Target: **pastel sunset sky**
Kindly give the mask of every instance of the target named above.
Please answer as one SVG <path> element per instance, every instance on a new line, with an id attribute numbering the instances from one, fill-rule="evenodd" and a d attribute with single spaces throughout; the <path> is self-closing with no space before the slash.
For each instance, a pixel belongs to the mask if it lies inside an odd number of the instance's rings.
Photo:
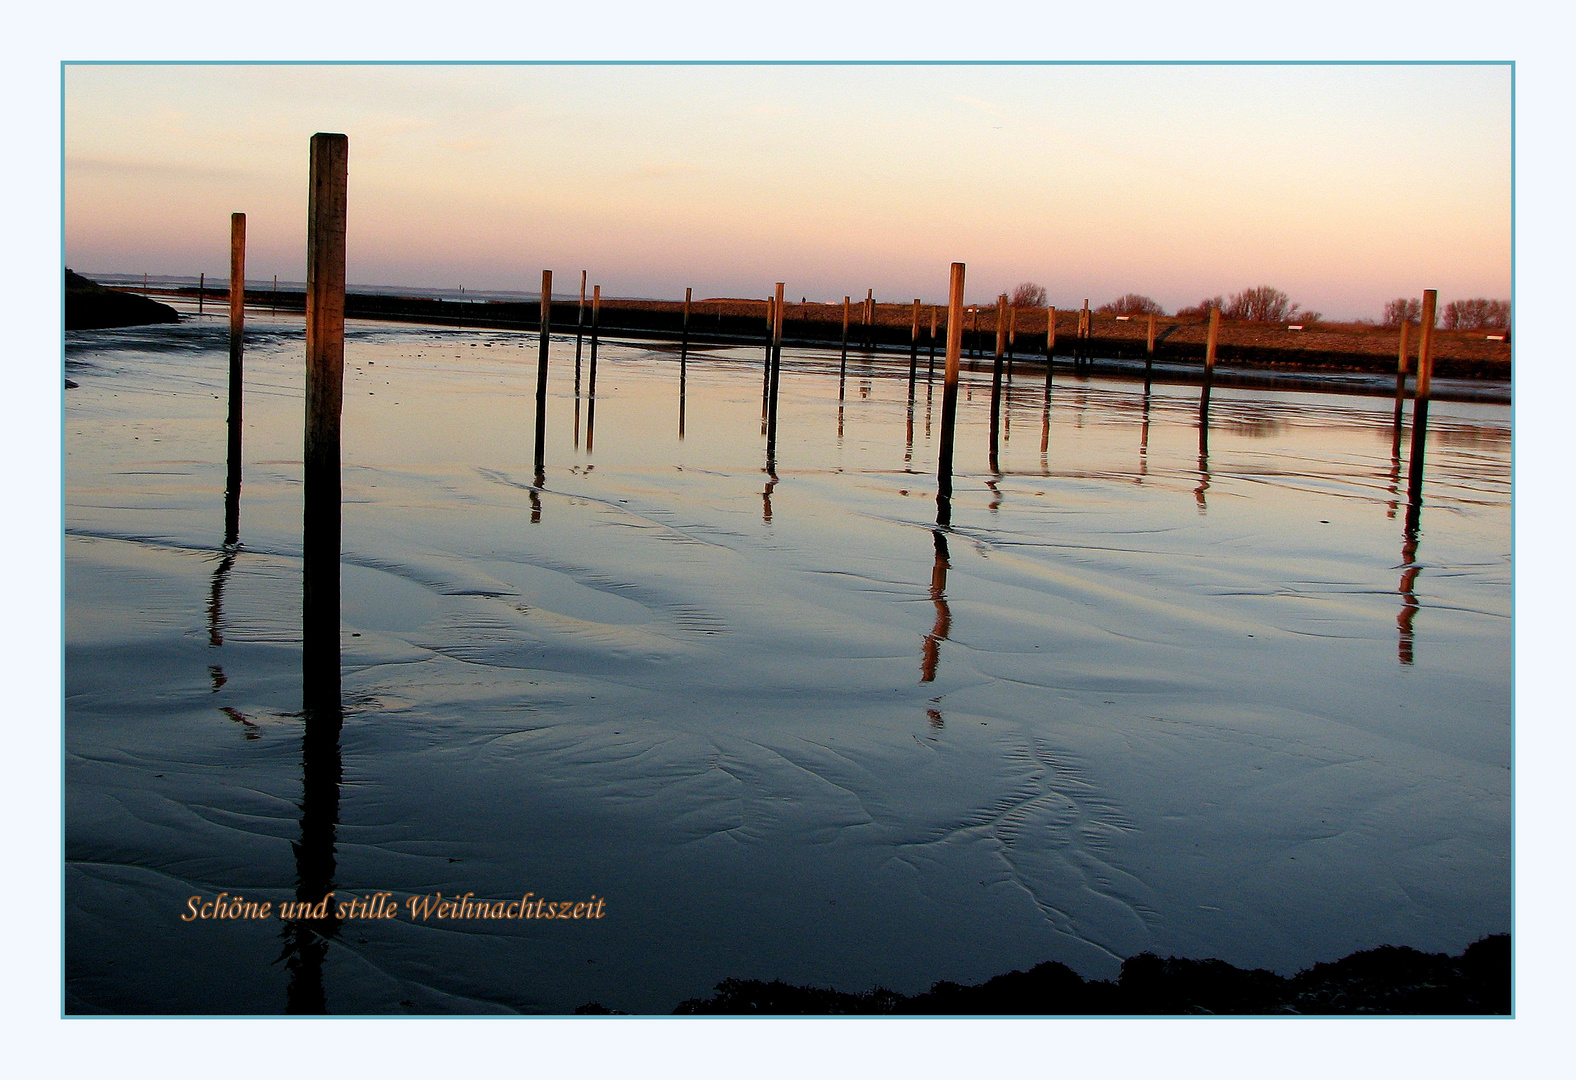
<path id="1" fill-rule="evenodd" d="M 966 261 L 971 303 L 1028 280 L 1042 283 L 1061 307 L 1141 291 L 1172 311 L 1206 297 L 1269 283 L 1330 318 L 1378 318 L 1385 300 L 1437 287 L 1442 299 L 1511 296 L 1511 68 L 1507 65 L 428 66 L 241 66 L 132 64 L 64 68 L 64 256 L 79 271 L 227 276 L 228 214 L 248 213 L 249 278 L 303 278 L 307 144 L 313 131 L 344 131 L 351 141 L 349 276 L 352 283 L 534 291 L 546 267 L 568 292 L 584 267 L 609 296 L 764 296 L 782 279 L 790 295 L 832 301 L 873 288 L 880 299 L 944 301 L 949 262 Z"/>

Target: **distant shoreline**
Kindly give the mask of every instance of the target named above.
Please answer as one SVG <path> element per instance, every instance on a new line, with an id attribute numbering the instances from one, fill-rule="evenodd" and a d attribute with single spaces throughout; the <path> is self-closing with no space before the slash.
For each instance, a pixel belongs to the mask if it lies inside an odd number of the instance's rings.
<path id="1" fill-rule="evenodd" d="M 1393 396 L 1400 328 L 1342 323 L 1314 323 L 1293 331 L 1283 325 L 1222 321 L 1217 352 L 1216 385 L 1315 390 Z M 465 300 L 349 291 L 346 297 L 346 317 L 478 329 L 537 330 L 540 301 Z M 1433 397 L 1510 402 L 1512 342 L 1490 340 L 1488 331 L 1435 330 L 1433 348 L 1435 377 L 1482 384 L 1481 389 L 1435 386 Z M 689 340 L 694 347 L 763 345 L 766 336 L 765 299 L 711 298 L 692 301 Z M 1092 314 L 1083 372 L 1124 376 L 1143 372 L 1147 346 L 1147 318 Z M 628 299 L 602 298 L 600 325 L 603 334 L 677 342 L 682 334 L 683 302 Z M 1197 382 L 1205 351 L 1207 321 L 1157 316 L 1153 375 L 1157 382 Z M 850 355 L 908 355 L 913 323 L 913 305 L 876 303 L 873 327 L 860 323 L 861 303 L 852 304 L 848 334 Z M 842 304 L 785 303 L 783 341 L 788 346 L 840 349 L 842 339 Z M 1018 310 L 1012 352 L 1015 365 L 1044 371 L 1047 309 Z M 994 353 L 996 309 L 982 307 L 964 328 L 964 361 L 989 363 Z M 304 291 L 255 289 L 248 292 L 248 305 L 290 312 L 304 311 Z M 1056 369 L 1072 360 L 1079 313 L 1075 310 L 1057 310 Z M 551 315 L 552 331 L 563 334 L 576 326 L 578 300 L 554 299 Z M 921 363 L 929 365 L 931 306 L 921 306 L 918 348 Z M 147 294 L 195 301 L 197 287 L 149 288 Z M 202 299 L 217 306 L 228 302 L 227 288 L 205 288 Z M 945 347 L 945 310 L 938 311 L 937 361 Z M 1413 330 L 1409 351 L 1414 372 L 1418 334 Z M 589 334 L 589 300 L 580 315 Z"/>

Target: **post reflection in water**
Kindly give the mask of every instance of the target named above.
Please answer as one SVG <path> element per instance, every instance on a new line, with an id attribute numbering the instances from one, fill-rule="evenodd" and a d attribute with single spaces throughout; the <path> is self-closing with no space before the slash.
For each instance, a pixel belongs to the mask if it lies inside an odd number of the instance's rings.
<path id="1" fill-rule="evenodd" d="M 1198 511 L 1201 515 L 1207 513 L 1206 494 L 1210 485 L 1210 476 L 1208 458 L 1208 436 L 1209 430 L 1208 407 L 1207 395 L 1201 398 L 1199 421 L 1199 443 L 1198 470 L 1200 477 L 1200 483 L 1194 490 Z"/>
<path id="2" fill-rule="evenodd" d="M 1409 477 L 1408 504 L 1404 525 L 1402 552 L 1402 572 L 1398 590 L 1403 602 L 1397 619 L 1398 631 L 1398 661 L 1404 665 L 1412 665 L 1414 661 L 1414 618 L 1420 607 L 1415 587 L 1420 568 L 1417 558 L 1421 532 L 1422 485 L 1421 451 L 1413 449 L 1420 467 L 1413 468 Z M 1426 425 L 1426 413 L 1414 419 Z"/>
<path id="3" fill-rule="evenodd" d="M 940 527 L 932 530 L 934 549 L 934 559 L 929 596 L 936 609 L 936 618 L 930 633 L 925 636 L 922 652 L 921 682 L 931 682 L 935 680 L 939 658 L 939 645 L 949 637 L 951 621 L 950 608 L 946 596 L 947 574 L 950 567 L 948 546 L 945 532 Z M 939 713 L 934 710 L 929 710 L 933 725 L 938 728 L 942 726 Z"/>
<path id="4" fill-rule="evenodd" d="M 775 462 L 774 457 L 769 455 L 767 459 L 765 470 L 768 478 L 762 493 L 763 503 L 763 523 L 769 525 L 772 521 L 772 493 L 779 479 L 775 471 Z"/>
<path id="5" fill-rule="evenodd" d="M 1150 424 L 1151 396 L 1149 384 L 1146 380 L 1142 409 L 1142 417 L 1140 434 L 1139 463 L 1138 475 L 1135 479 L 1135 483 L 1142 484 L 1144 479 L 1147 475 L 1147 461 L 1148 441 Z"/>
<path id="6" fill-rule="evenodd" d="M 307 581 L 303 618 L 303 689 L 302 786 L 300 840 L 295 844 L 296 880 L 296 916 L 285 923 L 281 957 L 289 973 L 286 1001 L 286 1013 L 327 1013 L 322 966 L 330 941 L 340 929 L 333 901 L 323 902 L 335 886 L 337 830 L 342 769 L 340 740 L 342 713 L 340 672 L 339 505 L 314 505 L 309 501 L 303 527 L 304 571 Z"/>

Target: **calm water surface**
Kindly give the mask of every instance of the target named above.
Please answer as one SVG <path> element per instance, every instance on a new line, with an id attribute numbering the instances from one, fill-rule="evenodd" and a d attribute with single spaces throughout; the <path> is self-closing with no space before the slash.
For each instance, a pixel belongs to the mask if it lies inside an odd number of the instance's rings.
<path id="1" fill-rule="evenodd" d="M 765 471 L 760 348 L 712 350 L 690 356 L 681 440 L 677 352 L 623 341 L 601 346 L 594 431 L 574 388 L 574 338 L 554 338 L 543 479 L 533 482 L 535 335 L 358 323 L 347 334 L 343 460 L 343 731 L 317 770 L 338 802 L 304 832 L 301 648 L 301 338 L 299 323 L 255 316 L 248 333 L 244 470 L 237 546 L 224 545 L 226 331 L 220 321 L 68 335 L 65 440 L 66 1009 L 73 1012 L 283 1012 L 309 981 L 329 1012 L 568 1011 L 591 1000 L 624 1011 L 664 1012 L 729 976 L 915 993 L 941 978 L 967 983 L 1052 958 L 1099 978 L 1142 950 L 1290 971 L 1384 943 L 1451 951 L 1511 925 L 1511 416 L 1504 406 L 1434 403 L 1420 542 L 1405 546 L 1405 464 L 1394 457 L 1389 400 L 1217 389 L 1202 453 L 1197 389 L 1058 376 L 1048 408 L 1039 371 L 1016 371 L 997 468 L 988 469 L 989 370 L 964 374 L 952 529 L 934 529 L 940 382 L 907 405 L 907 360 L 851 358 L 841 407 L 836 354 L 786 352 L 775 469 Z M 189 895 L 293 901 L 306 847 L 326 850 L 340 900 L 375 892 L 605 900 L 598 922 L 347 920 L 305 950 L 280 921 L 182 922 Z"/>

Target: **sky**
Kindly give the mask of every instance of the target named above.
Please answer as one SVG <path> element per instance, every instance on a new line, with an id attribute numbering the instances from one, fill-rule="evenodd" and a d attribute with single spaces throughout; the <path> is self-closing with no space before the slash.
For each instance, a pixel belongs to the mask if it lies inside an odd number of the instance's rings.
<path id="1" fill-rule="evenodd" d="M 78 272 L 227 276 L 229 214 L 248 214 L 248 277 L 299 282 L 304 277 L 306 162 L 312 132 L 343 131 L 350 142 L 348 278 L 354 284 L 535 291 L 547 267 L 563 291 L 577 289 L 582 268 L 611 296 L 766 296 L 780 279 L 790 296 L 837 302 L 845 295 L 944 303 L 950 262 L 968 264 L 967 301 L 985 303 L 1024 280 L 1041 283 L 1060 307 L 1142 292 L 1172 310 L 1265 283 L 1331 319 L 1379 318 L 1386 300 L 1437 288 L 1441 300 L 1511 297 L 1512 72 L 1508 64 L 1258 65 L 248 65 L 68 64 L 63 70 L 64 258 Z"/>

